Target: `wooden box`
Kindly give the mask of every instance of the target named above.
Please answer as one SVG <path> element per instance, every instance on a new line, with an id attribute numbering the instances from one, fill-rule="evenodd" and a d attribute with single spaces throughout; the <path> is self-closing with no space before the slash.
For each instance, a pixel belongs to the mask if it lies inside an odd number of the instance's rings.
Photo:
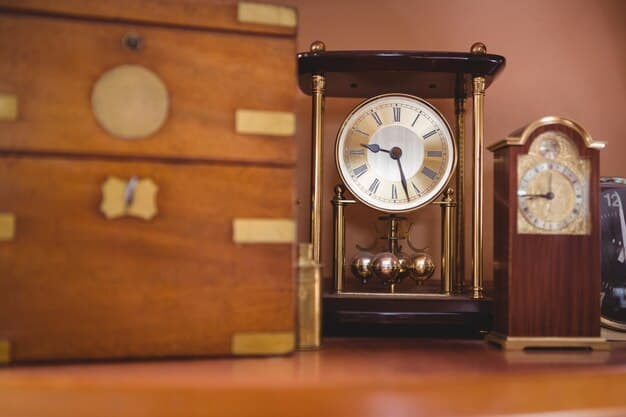
<path id="1" fill-rule="evenodd" d="M 49 360 L 286 353 L 294 349 L 294 179 L 295 17 L 293 9 L 250 3 L 193 1 L 111 1 L 103 2 L 0 0 L 0 155 L 0 360 L 13 362 Z"/>

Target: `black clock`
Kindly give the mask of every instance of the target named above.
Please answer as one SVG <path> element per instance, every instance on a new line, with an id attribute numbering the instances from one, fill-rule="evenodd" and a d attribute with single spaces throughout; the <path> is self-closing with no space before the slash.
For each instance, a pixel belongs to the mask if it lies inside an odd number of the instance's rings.
<path id="1" fill-rule="evenodd" d="M 601 319 L 603 326 L 616 330 L 626 331 L 626 178 L 612 177 L 601 177 L 601 215 L 602 253 L 602 264 Z"/>

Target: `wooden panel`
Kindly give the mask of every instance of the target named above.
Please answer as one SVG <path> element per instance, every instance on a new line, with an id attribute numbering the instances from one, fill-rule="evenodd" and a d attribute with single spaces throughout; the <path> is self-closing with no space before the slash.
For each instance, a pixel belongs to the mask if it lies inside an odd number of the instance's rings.
<path id="1" fill-rule="evenodd" d="M 43 152 L 106 154 L 111 155 L 140 155 L 158 158 L 204 159 L 261 162 L 292 165 L 296 159 L 293 137 L 235 133 L 235 113 L 238 108 L 256 110 L 293 112 L 296 85 L 295 76 L 295 42 L 291 39 L 144 27 L 134 25 L 98 23 L 5 14 L 0 17 L 0 92 L 9 92 L 20 97 L 20 118 L 16 121 L 0 126 L 0 148 Z M 170 102 L 169 115 L 163 126 L 153 135 L 143 139 L 125 140 L 113 137 L 99 126 L 92 112 L 90 98 L 94 83 L 105 71 L 123 64 L 143 65 L 161 78 L 169 91 Z M 122 45 L 122 39 L 129 33 L 135 33 L 143 39 L 139 50 L 132 50 Z"/>
<path id="2" fill-rule="evenodd" d="M 494 198 L 494 228 L 493 232 L 494 240 L 494 253 L 493 257 L 494 279 L 493 327 L 495 331 L 504 334 L 508 334 L 509 322 L 510 318 L 508 308 L 508 297 L 509 288 L 508 279 L 510 271 L 509 253 L 511 236 L 516 232 L 515 228 L 516 222 L 510 218 L 510 190 L 515 188 L 516 178 L 510 174 L 517 171 L 512 170 L 511 148 L 504 148 L 497 151 L 494 156 L 493 186 Z"/>
<path id="3" fill-rule="evenodd" d="M 92 160 L 85 161 L 44 158 L 1 157 L 0 178 L 20 178 L 18 182 L 3 181 L 0 187 L 0 210 L 15 213 L 20 222 L 19 232 L 11 242 L 0 242 L 0 338 L 10 341 L 13 360 L 132 357 L 179 355 L 227 354 L 231 351 L 232 333 L 293 331 L 294 322 L 293 252 L 291 244 L 233 244 L 232 221 L 238 217 L 271 218 L 293 218 L 293 169 L 188 164 L 129 163 Z M 107 220 L 100 211 L 101 185 L 108 176 L 150 178 L 158 187 L 159 214 L 150 221 L 132 217 Z"/>
<path id="4" fill-rule="evenodd" d="M 57 0 L 53 2 L 46 0 L 0 0 L 0 7 L 16 10 L 40 12 L 81 17 L 86 17 L 133 21 L 147 23 L 163 23 L 200 28 L 228 30 L 264 34 L 271 34 L 291 36 L 295 35 L 296 29 L 293 25 L 259 24 L 240 22 L 238 18 L 238 1 L 232 0 L 209 1 L 205 0 L 172 0 L 160 1 L 140 0 L 131 2 L 122 0 L 92 1 L 76 0 Z M 295 14 L 295 10 L 282 6 L 283 12 Z M 265 4 L 268 2 L 259 2 Z"/>

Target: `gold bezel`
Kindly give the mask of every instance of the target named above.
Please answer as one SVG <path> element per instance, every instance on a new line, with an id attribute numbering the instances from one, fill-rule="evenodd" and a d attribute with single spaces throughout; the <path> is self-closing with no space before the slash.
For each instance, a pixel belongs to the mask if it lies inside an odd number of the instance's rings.
<path id="1" fill-rule="evenodd" d="M 428 205 L 440 196 L 449 184 L 456 170 L 457 160 L 457 140 L 447 120 L 439 110 L 427 101 L 419 97 L 413 95 L 402 93 L 387 93 L 369 98 L 363 101 L 353 108 L 345 118 L 337 132 L 335 143 L 335 158 L 336 168 L 343 183 L 354 197 L 360 202 L 369 207 L 379 211 L 392 214 L 395 213 L 405 213 L 413 211 Z M 432 197 L 418 205 L 407 209 L 397 210 L 391 210 L 380 207 L 365 201 L 354 191 L 344 176 L 339 164 L 339 140 L 342 133 L 346 127 L 348 121 L 356 113 L 371 102 L 388 97 L 399 97 L 406 98 L 420 102 L 431 110 L 440 117 L 452 140 L 452 162 L 450 171 L 447 178 L 441 182 L 441 187 Z"/>

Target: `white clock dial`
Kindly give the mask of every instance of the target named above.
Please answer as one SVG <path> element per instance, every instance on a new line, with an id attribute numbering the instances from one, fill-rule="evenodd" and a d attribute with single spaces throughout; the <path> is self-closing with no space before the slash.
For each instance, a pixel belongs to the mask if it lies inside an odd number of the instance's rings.
<path id="1" fill-rule="evenodd" d="M 337 135 L 336 154 L 337 167 L 342 179 L 354 196 L 368 206 L 387 212 L 406 212 L 420 207 L 435 199 L 448 183 L 455 165 L 455 148 L 450 127 L 440 113 L 426 101 L 413 96 L 398 94 L 389 94 L 375 97 L 365 101 L 355 108 L 345 120 Z"/>

